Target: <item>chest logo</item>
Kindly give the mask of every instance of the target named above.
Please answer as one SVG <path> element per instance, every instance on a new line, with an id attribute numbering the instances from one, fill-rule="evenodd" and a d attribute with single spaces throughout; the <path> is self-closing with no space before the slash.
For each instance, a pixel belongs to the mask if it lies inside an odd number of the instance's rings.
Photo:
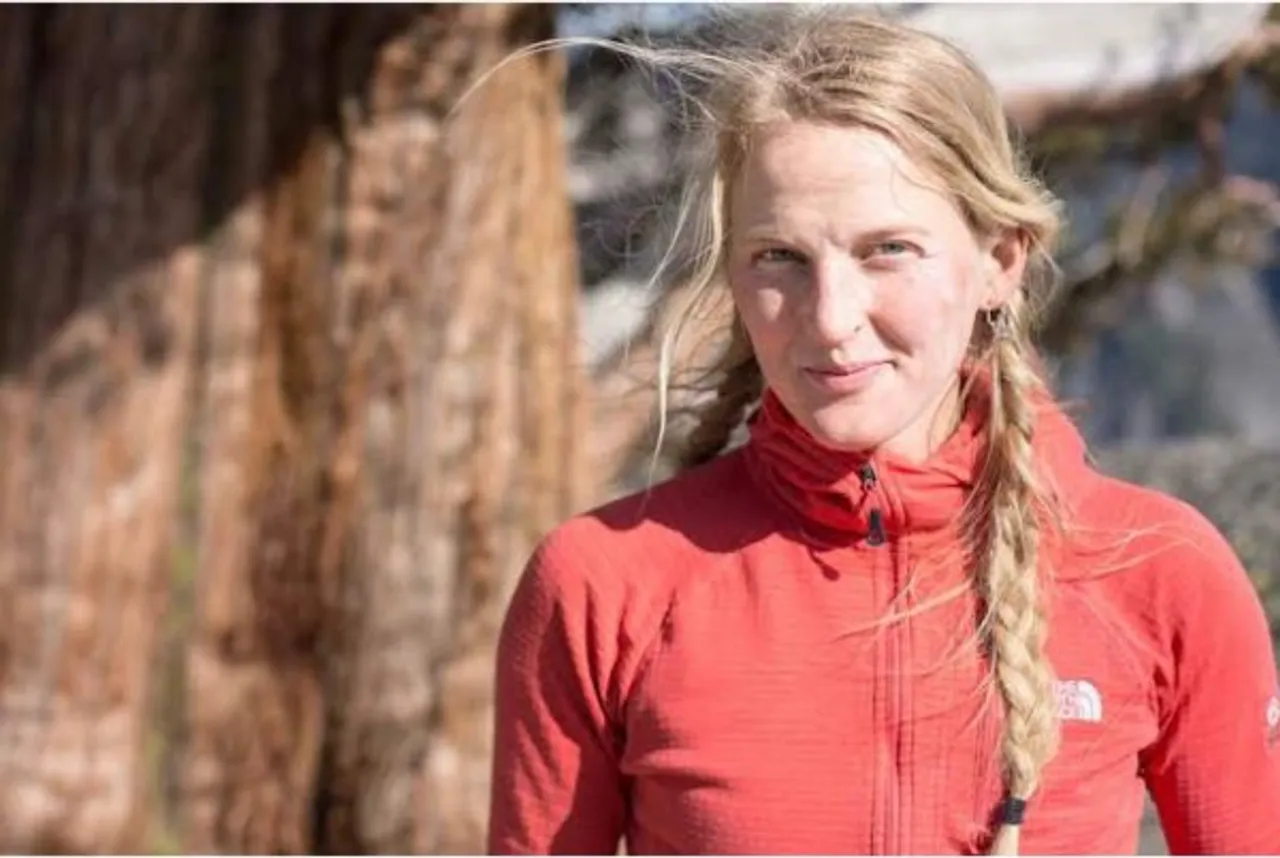
<path id="1" fill-rule="evenodd" d="M 1103 713 L 1103 704 L 1101 696 L 1096 687 L 1087 680 L 1059 680 L 1054 683 L 1058 718 L 1063 721 L 1101 722 Z"/>

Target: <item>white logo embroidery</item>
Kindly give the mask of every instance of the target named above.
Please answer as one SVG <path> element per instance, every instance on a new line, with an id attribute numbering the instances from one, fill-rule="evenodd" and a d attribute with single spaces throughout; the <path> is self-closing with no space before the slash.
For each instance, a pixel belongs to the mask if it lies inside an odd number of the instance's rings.
<path id="1" fill-rule="evenodd" d="M 1101 722 L 1103 713 L 1102 698 L 1095 686 L 1086 680 L 1055 681 L 1054 688 L 1057 702 L 1058 718 L 1063 721 Z"/>

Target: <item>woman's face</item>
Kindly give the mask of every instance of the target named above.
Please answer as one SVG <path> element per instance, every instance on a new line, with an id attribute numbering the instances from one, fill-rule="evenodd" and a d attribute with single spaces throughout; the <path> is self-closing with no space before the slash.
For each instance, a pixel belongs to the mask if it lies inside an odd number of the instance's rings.
<path id="1" fill-rule="evenodd" d="M 996 241 L 980 241 L 939 181 L 913 163 L 895 143 L 872 130 L 789 121 L 768 128 L 756 137 L 730 193 L 729 270 L 730 288 L 766 381 L 796 419 L 824 445 L 847 450 L 883 450 L 921 461 L 949 429 L 944 416 L 957 406 L 959 373 L 979 312 L 1002 305 L 1020 284 L 1026 257 L 1025 244 L 1012 235 Z"/>

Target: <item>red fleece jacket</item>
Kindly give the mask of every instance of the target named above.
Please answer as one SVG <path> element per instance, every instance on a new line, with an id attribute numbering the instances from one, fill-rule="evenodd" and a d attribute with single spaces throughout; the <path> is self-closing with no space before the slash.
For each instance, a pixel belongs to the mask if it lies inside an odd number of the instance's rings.
<path id="1" fill-rule="evenodd" d="M 578 517 L 553 530 L 537 550 L 510 603 L 499 646 L 489 851 L 496 853 L 614 853 L 622 837 L 629 853 L 974 853 L 986 849 L 1002 794 L 999 766 L 1000 702 L 983 691 L 988 668 L 975 643 L 977 607 L 960 564 L 945 560 L 984 445 L 974 417 L 925 465 L 822 451 L 769 394 L 745 446 L 656 488 Z M 1026 813 L 1023 853 L 1133 853 L 1145 786 L 1151 791 L 1174 853 L 1274 853 L 1280 850 L 1280 704 L 1268 625 L 1253 587 L 1224 539 L 1198 512 L 1175 499 L 1103 476 L 1086 465 L 1082 439 L 1061 411 L 1046 403 L 1037 421 L 1037 456 L 1072 518 L 1068 543 L 1051 549 L 1048 653 L 1055 672 L 1063 741 Z M 895 609 L 908 617 L 888 625 L 878 622 Z"/>

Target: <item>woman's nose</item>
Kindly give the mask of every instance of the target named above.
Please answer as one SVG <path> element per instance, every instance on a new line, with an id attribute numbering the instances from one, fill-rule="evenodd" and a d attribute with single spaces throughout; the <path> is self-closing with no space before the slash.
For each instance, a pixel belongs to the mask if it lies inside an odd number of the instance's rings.
<path id="1" fill-rule="evenodd" d="M 845 256 L 823 260 L 812 268 L 810 315 L 814 332 L 824 343 L 837 344 L 845 342 L 858 333 L 866 325 L 872 301 L 872 285 L 870 279 L 853 260 Z"/>

